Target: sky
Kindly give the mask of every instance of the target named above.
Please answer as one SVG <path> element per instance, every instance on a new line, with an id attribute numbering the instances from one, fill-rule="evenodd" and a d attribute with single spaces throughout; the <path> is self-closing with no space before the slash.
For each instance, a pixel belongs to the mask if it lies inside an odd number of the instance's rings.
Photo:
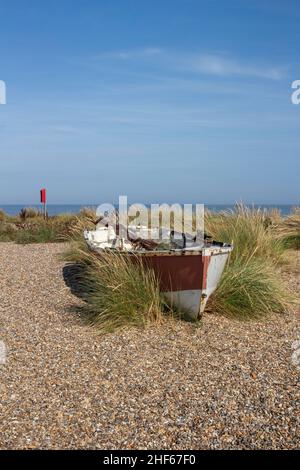
<path id="1" fill-rule="evenodd" d="M 127 195 L 131 202 L 151 203 L 164 202 L 227 204 L 237 202 L 276 204 L 300 204 L 300 105 L 291 104 L 292 82 L 300 78 L 300 2 L 296 0 L 101 0 L 0 0 L 0 79 L 6 83 L 6 105 L 0 105 L 0 204 L 30 204 L 39 202 L 39 188 L 47 187 L 49 203 L 80 204 L 115 202 L 120 194 Z"/>

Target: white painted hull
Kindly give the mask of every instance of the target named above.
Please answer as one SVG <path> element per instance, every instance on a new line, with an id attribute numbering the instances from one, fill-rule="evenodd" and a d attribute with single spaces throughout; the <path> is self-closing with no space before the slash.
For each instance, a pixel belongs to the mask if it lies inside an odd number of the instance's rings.
<path id="1" fill-rule="evenodd" d="M 112 228 L 102 227 L 95 231 L 85 231 L 84 236 L 90 248 L 100 253 L 106 249 L 116 249 L 120 252 L 130 256 L 133 254 L 141 260 L 146 266 L 154 271 L 159 281 L 161 291 L 171 305 L 186 313 L 189 318 L 195 320 L 199 319 L 203 313 L 208 299 L 217 287 L 223 272 L 230 253 L 232 250 L 232 246 L 215 243 L 203 245 L 191 244 L 183 249 L 161 250 L 148 250 L 133 251 L 131 242 L 117 236 Z M 144 236 L 148 233 L 142 233 Z"/>
<path id="2" fill-rule="evenodd" d="M 211 295 L 216 289 L 219 283 L 227 261 L 228 259 L 229 253 L 228 251 L 223 253 L 213 254 L 211 255 L 207 270 L 206 283 L 203 283 L 203 289 L 192 289 L 173 291 L 164 292 L 164 295 L 170 305 L 178 308 L 186 314 L 186 316 L 192 320 L 196 320 L 200 318 L 204 311 L 208 300 Z"/>

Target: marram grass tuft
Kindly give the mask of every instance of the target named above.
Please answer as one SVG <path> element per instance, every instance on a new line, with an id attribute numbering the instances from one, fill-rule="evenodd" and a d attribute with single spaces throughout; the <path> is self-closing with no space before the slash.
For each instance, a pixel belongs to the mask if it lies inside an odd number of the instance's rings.
<path id="1" fill-rule="evenodd" d="M 290 215 L 286 217 L 278 224 L 277 229 L 277 234 L 279 239 L 281 240 L 285 247 L 295 249 L 300 249 L 300 207 L 296 207 Z"/>
<path id="2" fill-rule="evenodd" d="M 259 209 L 253 209 L 241 204 L 237 204 L 234 210 L 217 213 L 208 212 L 205 217 L 205 231 L 216 240 L 233 244 L 234 248 L 231 257 L 231 262 L 238 260 L 245 262 L 251 257 L 267 259 L 273 262 L 279 263 L 282 262 L 284 247 L 281 240 L 276 236 L 267 213 Z"/>
<path id="3" fill-rule="evenodd" d="M 219 214 L 210 213 L 206 214 L 205 227 L 207 232 L 216 239 L 233 244 L 233 249 L 217 290 L 211 297 L 209 304 L 213 312 L 246 319 L 255 318 L 271 313 L 283 313 L 288 310 L 292 297 L 282 281 L 278 266 L 284 262 L 284 246 L 274 227 L 274 214 L 270 215 L 260 210 L 249 208 L 239 203 L 233 211 L 223 212 Z M 275 213 L 277 224 L 279 219 Z"/>
<path id="4" fill-rule="evenodd" d="M 134 262 L 128 257 L 112 252 L 105 252 L 99 255 L 80 249 L 77 253 L 82 268 L 81 274 L 77 275 L 77 283 L 85 302 L 81 309 L 81 316 L 89 323 L 94 325 L 103 332 L 109 332 L 130 326 L 145 327 L 151 324 L 159 324 L 163 321 L 162 302 L 157 281 L 153 272 L 144 268 L 137 258 Z M 75 255 L 73 247 L 73 260 Z M 69 259 L 72 259 L 69 252 Z"/>
<path id="5" fill-rule="evenodd" d="M 267 261 L 255 258 L 250 258 L 247 263 L 237 260 L 229 264 L 224 273 L 217 289 L 210 300 L 209 306 L 213 313 L 221 314 L 242 319 L 249 319 L 258 318 L 273 313 L 285 313 L 290 306 L 291 296 L 280 281 L 278 273 L 274 267 Z"/>

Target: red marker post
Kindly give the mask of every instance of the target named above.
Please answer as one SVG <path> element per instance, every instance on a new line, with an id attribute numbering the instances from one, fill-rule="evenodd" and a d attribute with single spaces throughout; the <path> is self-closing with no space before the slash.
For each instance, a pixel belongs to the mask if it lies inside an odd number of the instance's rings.
<path id="1" fill-rule="evenodd" d="M 42 205 L 43 203 L 44 207 L 44 217 L 46 220 L 46 189 L 41 189 L 40 192 L 40 201 Z"/>

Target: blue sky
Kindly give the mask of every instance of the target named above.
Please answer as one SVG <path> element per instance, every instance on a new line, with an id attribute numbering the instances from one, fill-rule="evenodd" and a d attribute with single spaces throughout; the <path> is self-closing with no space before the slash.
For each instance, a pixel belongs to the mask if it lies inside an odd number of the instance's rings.
<path id="1" fill-rule="evenodd" d="M 38 202 L 38 190 L 44 186 L 48 188 L 49 203 L 97 203 L 116 201 L 119 194 L 127 194 L 132 202 L 177 202 L 232 203 L 240 199 L 250 203 L 300 203 L 300 107 L 291 103 L 291 82 L 300 78 L 299 48 L 300 42 L 300 5 L 299 1 L 255 0 L 131 0 L 68 0 L 36 1 L 0 0 L 0 79 L 7 83 L 7 105 L 0 105 L 0 204 Z"/>

